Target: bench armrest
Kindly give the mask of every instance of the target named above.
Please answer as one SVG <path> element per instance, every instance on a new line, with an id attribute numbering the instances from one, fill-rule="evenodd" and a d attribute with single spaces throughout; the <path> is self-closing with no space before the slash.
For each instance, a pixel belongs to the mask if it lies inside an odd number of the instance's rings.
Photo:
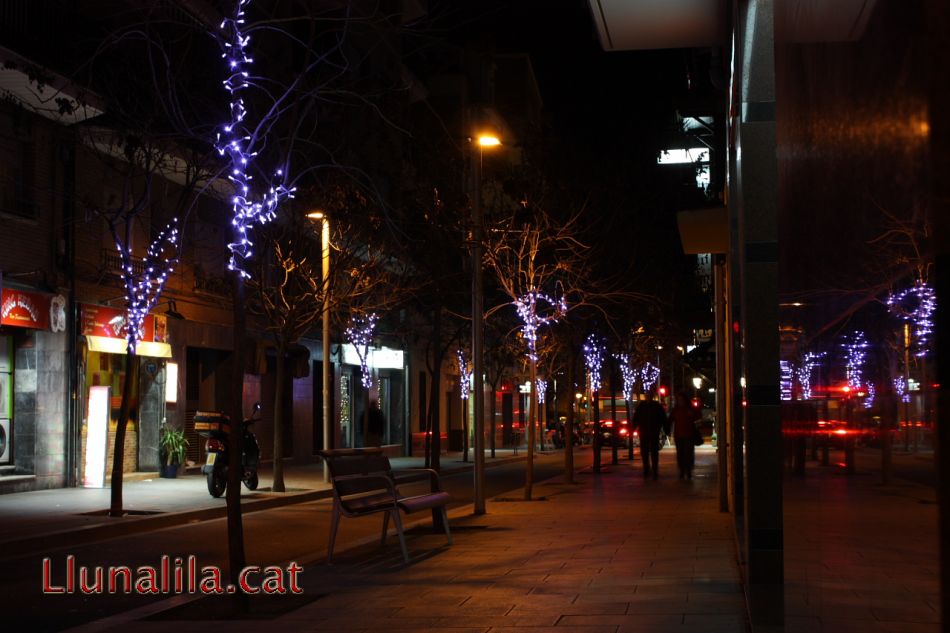
<path id="1" fill-rule="evenodd" d="M 393 472 L 393 479 L 396 485 L 415 482 L 424 480 L 428 478 L 430 482 L 430 487 L 432 492 L 440 492 L 441 488 L 439 475 L 435 470 L 423 468 L 413 468 Z"/>
<path id="2" fill-rule="evenodd" d="M 396 499 L 396 490 L 393 482 L 388 476 L 380 474 L 353 474 L 337 476 L 333 478 L 333 493 L 339 497 L 347 497 L 371 492 L 384 489 L 391 494 L 394 500 Z M 378 482 L 378 486 L 374 483 L 370 486 L 363 489 L 350 489 L 364 482 L 368 484 L 371 482 Z M 342 494 L 340 488 L 347 490 Z M 337 485 L 342 483 L 342 487 Z"/>

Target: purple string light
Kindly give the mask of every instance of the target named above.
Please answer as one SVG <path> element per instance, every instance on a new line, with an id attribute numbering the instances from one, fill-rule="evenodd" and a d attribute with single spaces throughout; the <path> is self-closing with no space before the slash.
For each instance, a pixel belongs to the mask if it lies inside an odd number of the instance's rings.
<path id="1" fill-rule="evenodd" d="M 802 362 L 795 369 L 795 376 L 801 389 L 799 398 L 807 400 L 813 398 L 812 383 L 812 379 L 815 368 L 819 366 L 819 361 L 823 358 L 824 353 L 807 352 L 804 356 Z"/>
<path id="2" fill-rule="evenodd" d="M 373 381 L 368 367 L 369 349 L 372 340 L 377 318 L 375 314 L 371 313 L 365 316 L 353 316 L 350 325 L 345 332 L 347 338 L 354 347 L 360 361 L 361 371 L 361 384 L 368 389 L 372 387 Z"/>
<path id="3" fill-rule="evenodd" d="M 780 396 L 782 401 L 788 401 L 792 400 L 793 382 L 793 371 L 791 363 L 786 360 L 780 360 Z"/>
<path id="4" fill-rule="evenodd" d="M 625 400 L 632 402 L 637 380 L 637 373 L 632 366 L 629 354 L 623 353 L 614 355 L 618 361 L 623 381 L 623 393 Z"/>
<path id="5" fill-rule="evenodd" d="M 901 402 L 908 403 L 910 402 L 910 394 L 908 393 L 907 384 L 903 376 L 896 376 L 893 380 L 894 389 Z"/>
<path id="6" fill-rule="evenodd" d="M 603 360 L 604 346 L 596 335 L 592 334 L 588 336 L 583 348 L 585 357 L 585 363 L 588 370 L 591 391 L 599 391 L 601 386 L 601 371 Z"/>
<path id="7" fill-rule="evenodd" d="M 887 303 L 891 311 L 903 320 L 913 324 L 914 334 L 918 347 L 917 356 L 924 356 L 928 351 L 929 340 L 933 333 L 934 324 L 933 320 L 936 307 L 936 296 L 934 290 L 927 284 L 920 283 L 915 286 L 889 296 Z"/>
<path id="8" fill-rule="evenodd" d="M 557 301 L 543 293 L 531 291 L 514 301 L 518 314 L 523 323 L 522 332 L 528 348 L 528 358 L 536 363 L 538 359 L 537 350 L 538 331 L 541 326 L 559 319 L 567 312 L 567 305 L 563 296 Z M 539 309 L 546 304 L 551 314 L 539 314 Z"/>
<path id="9" fill-rule="evenodd" d="M 245 260 L 253 256 L 253 243 L 247 234 L 254 223 L 265 224 L 275 218 L 278 206 L 284 199 L 293 198 L 294 188 L 285 188 L 283 171 L 279 169 L 275 172 L 275 178 L 280 184 L 270 186 L 268 192 L 258 200 L 254 199 L 251 190 L 252 175 L 248 174 L 249 166 L 258 153 L 252 150 L 253 138 L 244 122 L 247 113 L 241 91 L 249 86 L 247 68 L 253 61 L 245 51 L 251 36 L 243 34 L 244 10 L 251 0 L 237 0 L 233 17 L 224 19 L 219 28 L 230 31 L 229 41 L 222 42 L 229 75 L 222 83 L 231 97 L 230 108 L 230 121 L 221 128 L 217 135 L 216 149 L 221 156 L 227 156 L 230 163 L 228 178 L 234 185 L 235 191 L 231 201 L 233 215 L 232 219 L 235 241 L 227 244 L 231 254 L 228 265 L 229 270 L 237 270 L 245 279 L 250 276 L 241 266 L 239 260 Z"/>
<path id="10" fill-rule="evenodd" d="M 864 366 L 866 361 L 867 350 L 869 345 L 863 333 L 855 330 L 844 344 L 846 355 L 846 377 L 848 385 L 852 391 L 857 391 L 862 387 L 864 378 L 863 377 Z"/>
<path id="11" fill-rule="evenodd" d="M 459 368 L 459 382 L 461 395 L 461 399 L 465 400 L 469 399 L 471 386 L 470 382 L 473 374 L 473 367 L 466 361 L 464 353 L 462 349 L 457 349 L 457 356 Z"/>
<path id="12" fill-rule="evenodd" d="M 639 373 L 639 377 L 642 388 L 644 392 L 651 392 L 660 376 L 660 368 L 649 362 L 645 362 L 640 368 Z"/>
<path id="13" fill-rule="evenodd" d="M 544 404 L 546 398 L 547 380 L 540 378 L 536 379 L 537 398 L 539 404 Z"/>
<path id="14" fill-rule="evenodd" d="M 148 314 L 154 307 L 164 288 L 166 282 L 178 261 L 177 240 L 178 240 L 177 217 L 170 222 L 149 245 L 140 273 L 134 272 L 131 249 L 116 239 L 116 245 L 121 261 L 121 276 L 126 297 L 127 311 L 127 328 L 126 335 L 129 353 L 135 354 L 138 343 L 144 334 L 144 321 Z M 169 247 L 173 249 L 173 253 L 166 257 L 166 251 Z"/>

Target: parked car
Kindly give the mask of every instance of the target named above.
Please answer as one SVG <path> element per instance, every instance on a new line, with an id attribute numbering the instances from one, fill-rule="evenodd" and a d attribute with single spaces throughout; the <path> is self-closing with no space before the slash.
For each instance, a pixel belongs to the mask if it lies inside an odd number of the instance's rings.
<path id="1" fill-rule="evenodd" d="M 617 447 L 627 447 L 632 439 L 634 448 L 639 446 L 639 436 L 637 430 L 631 430 L 627 419 L 617 421 L 619 428 L 616 436 L 613 432 L 613 425 L 614 423 L 612 419 L 601 420 L 602 446 L 612 447 L 616 441 Z"/>

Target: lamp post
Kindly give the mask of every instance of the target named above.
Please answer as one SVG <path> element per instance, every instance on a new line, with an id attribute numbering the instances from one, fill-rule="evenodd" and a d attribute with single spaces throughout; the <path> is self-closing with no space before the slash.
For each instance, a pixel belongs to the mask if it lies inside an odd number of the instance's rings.
<path id="1" fill-rule="evenodd" d="M 482 247 L 481 168 L 484 148 L 500 146 L 501 142 L 495 135 L 482 134 L 475 139 L 478 146 L 478 158 L 472 157 L 474 165 L 472 212 L 472 265 L 473 271 L 472 286 L 472 344 L 473 366 L 474 424 L 474 514 L 485 514 L 484 473 L 484 395 L 483 362 L 483 293 L 482 270 Z"/>
<path id="2" fill-rule="evenodd" d="M 323 304 L 322 317 L 322 405 L 323 427 L 323 450 L 329 450 L 331 441 L 330 429 L 331 421 L 330 398 L 330 367 L 329 358 L 330 354 L 329 331 L 329 288 L 330 258 L 329 237 L 330 233 L 329 220 L 324 212 L 316 210 L 306 215 L 310 219 L 321 222 L 322 289 Z M 328 483 L 330 479 L 327 460 L 324 460 L 323 471 L 324 482 Z"/>

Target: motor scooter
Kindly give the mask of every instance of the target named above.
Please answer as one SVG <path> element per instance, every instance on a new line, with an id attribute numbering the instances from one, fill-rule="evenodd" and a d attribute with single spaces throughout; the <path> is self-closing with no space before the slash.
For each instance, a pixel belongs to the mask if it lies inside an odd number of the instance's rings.
<path id="1" fill-rule="evenodd" d="M 206 448 L 207 457 L 201 472 L 206 475 L 208 491 L 214 497 L 220 497 L 225 491 L 227 486 L 229 457 L 228 452 L 230 425 L 230 419 L 225 413 L 197 411 L 195 417 L 195 428 L 202 437 L 207 437 Z M 258 418 L 262 403 L 256 402 L 251 417 L 243 420 L 242 427 L 243 436 L 241 461 L 243 468 L 242 481 L 249 490 L 255 490 L 259 483 L 257 471 L 260 453 L 258 441 L 250 428 Z"/>

